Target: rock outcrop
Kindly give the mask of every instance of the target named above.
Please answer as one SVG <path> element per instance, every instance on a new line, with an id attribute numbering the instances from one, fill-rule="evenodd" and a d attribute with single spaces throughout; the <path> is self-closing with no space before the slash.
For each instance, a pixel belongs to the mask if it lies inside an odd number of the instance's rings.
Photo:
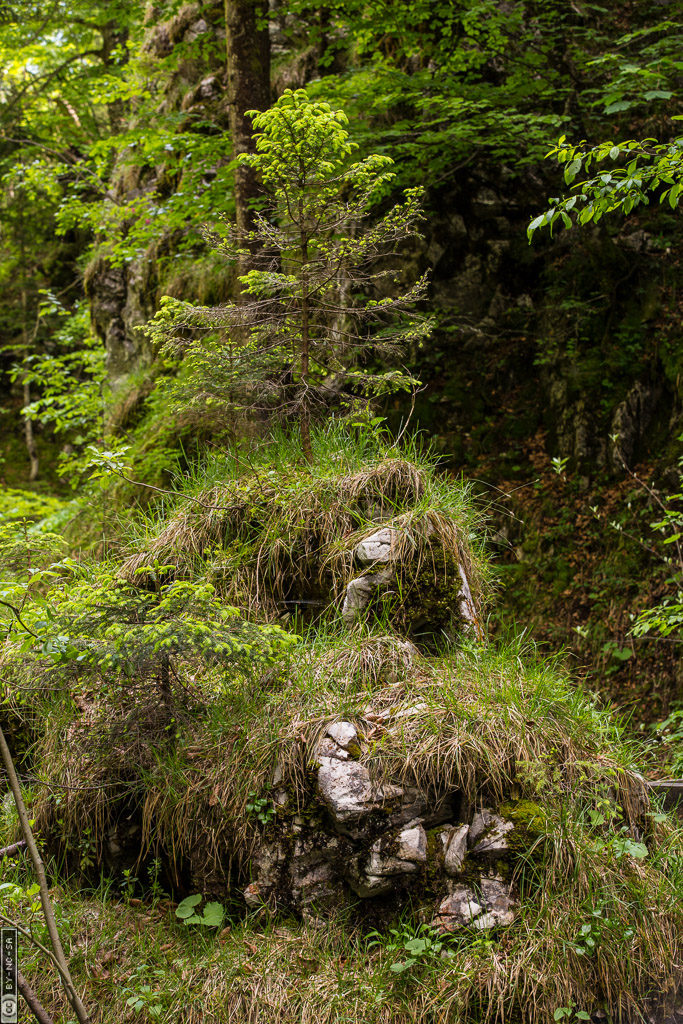
<path id="1" fill-rule="evenodd" d="M 278 773 L 275 780 L 276 821 L 266 829 L 252 862 L 253 880 L 243 893 L 249 907 L 287 908 L 309 916 L 324 917 L 328 911 L 359 898 L 363 901 L 394 894 L 398 905 L 408 895 L 422 903 L 434 926 L 445 933 L 468 927 L 484 930 L 511 924 L 519 901 L 505 874 L 505 863 L 513 855 L 508 840 L 516 826 L 491 808 L 465 809 L 466 820 L 461 820 L 461 794 L 446 791 L 436 794 L 393 780 L 375 778 L 363 757 L 369 745 L 360 728 L 347 720 L 330 723 L 315 745 L 312 758 L 316 774 L 315 792 L 307 807 L 294 809 Z M 422 713 L 418 705 L 393 718 L 398 722 Z"/>
<path id="2" fill-rule="evenodd" d="M 347 585 L 342 610 L 342 619 L 347 626 L 351 626 L 364 615 L 373 601 L 379 596 L 385 600 L 393 594 L 406 589 L 406 582 L 400 578 L 407 552 L 409 556 L 414 555 L 418 548 L 418 538 L 410 536 L 409 531 L 387 526 L 376 530 L 360 541 L 353 550 L 354 563 L 362 570 L 362 574 L 351 579 Z M 475 606 L 467 576 L 462 564 L 458 563 L 453 568 L 457 573 L 459 581 L 455 587 L 451 586 L 453 593 L 451 602 L 453 619 L 459 619 L 465 629 L 476 628 L 477 621 Z M 435 533 L 428 522 L 421 540 L 429 539 Z M 442 585 L 440 575 L 434 579 L 433 586 L 437 589 Z M 443 578 L 449 577 L 447 571 Z"/>

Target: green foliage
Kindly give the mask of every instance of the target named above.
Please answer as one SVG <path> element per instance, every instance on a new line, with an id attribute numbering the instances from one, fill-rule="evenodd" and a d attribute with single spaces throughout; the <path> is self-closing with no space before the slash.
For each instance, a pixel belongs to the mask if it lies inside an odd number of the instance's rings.
<path id="1" fill-rule="evenodd" d="M 554 1011 L 553 1016 L 554 1021 L 559 1021 L 563 1020 L 568 1021 L 574 1020 L 587 1021 L 591 1021 L 591 1014 L 584 1010 L 577 1010 L 572 1002 L 570 1006 L 559 1007 Z"/>
<path id="2" fill-rule="evenodd" d="M 680 778 L 683 774 L 683 709 L 676 705 L 662 722 L 655 723 L 652 727 L 656 734 L 658 740 L 664 745 L 665 761 L 672 778 Z"/>
<path id="3" fill-rule="evenodd" d="M 176 916 L 186 925 L 198 925 L 209 928 L 217 928 L 222 925 L 225 914 L 223 904 L 216 902 L 206 902 L 200 911 L 198 907 L 203 899 L 202 895 L 195 894 L 187 897 L 178 905 L 175 911 Z"/>
<path id="4" fill-rule="evenodd" d="M 30 491 L 3 487 L 0 491 L 0 516 L 3 528 L 7 528 L 11 522 L 24 521 L 31 524 L 29 528 L 32 534 L 39 532 L 42 528 L 39 521 L 60 511 L 64 506 L 64 502 L 52 495 Z"/>
<path id="5" fill-rule="evenodd" d="M 26 636 L 21 649 L 47 655 L 53 662 L 63 664 L 73 662 L 111 680 L 117 676 L 138 681 L 154 673 L 168 673 L 175 659 L 196 659 L 215 664 L 267 662 L 297 641 L 278 626 L 257 627 L 242 621 L 238 609 L 221 604 L 210 584 L 178 580 L 168 583 L 162 582 L 172 566 L 144 566 L 140 572 L 157 578 L 156 591 L 122 581 L 115 568 L 98 567 L 94 580 L 92 570 L 84 570 L 71 563 L 68 575 L 45 595 L 31 592 L 32 601 L 24 606 L 23 620 L 35 634 Z M 21 590 L 21 584 L 15 584 L 14 594 Z"/>
<path id="6" fill-rule="evenodd" d="M 391 958 L 397 954 L 401 956 L 407 955 L 407 959 L 399 960 L 393 959 L 389 966 L 389 970 L 396 975 L 406 972 L 413 972 L 423 966 L 435 963 L 455 955 L 455 951 L 450 945 L 447 939 L 443 938 L 434 928 L 424 923 L 414 926 L 406 921 L 401 927 L 389 929 L 387 933 L 383 934 L 377 931 L 368 932 L 368 949 L 381 948 L 384 954 Z"/>
<path id="7" fill-rule="evenodd" d="M 658 143 L 655 139 L 629 140 L 619 143 L 607 141 L 586 149 L 586 143 L 572 144 L 563 135 L 548 156 L 555 156 L 564 169 L 565 183 L 572 185 L 573 196 L 550 199 L 550 209 L 532 220 L 527 229 L 529 241 L 537 229 L 547 226 L 552 230 L 558 219 L 569 229 L 574 221 L 580 225 L 598 222 L 603 216 L 619 211 L 627 214 L 640 205 L 648 205 L 651 198 L 658 197 L 660 203 L 668 202 L 672 209 L 676 209 L 683 189 L 683 136 L 668 143 Z M 600 169 L 591 177 L 584 177 L 575 184 L 575 180 L 582 172 L 586 175 L 593 165 L 607 160 L 609 168 Z M 681 121 L 683 115 L 673 118 Z"/>
<path id="8" fill-rule="evenodd" d="M 102 140 L 91 147 L 90 162 L 80 169 L 79 176 L 61 203 L 55 217 L 58 233 L 64 234 L 76 227 L 87 229 L 99 238 L 92 255 L 106 258 L 112 266 L 119 267 L 138 259 L 147 261 L 162 237 L 175 237 L 175 251 L 166 257 L 169 273 L 177 262 L 195 255 L 201 242 L 200 223 L 206 219 L 234 212 L 231 190 L 231 140 L 213 123 L 194 119 L 191 132 L 179 130 L 179 117 L 171 115 L 164 118 L 155 117 L 155 128 L 141 120 L 140 126 Z M 130 198 L 113 203 L 106 201 L 114 162 L 120 175 L 149 176 L 155 184 Z M 153 172 L 161 165 L 165 172 L 160 180 Z M 216 169 L 207 182 L 207 168 Z M 56 168 L 54 174 L 63 176 L 64 168 Z M 168 190 L 169 179 L 175 183 L 175 188 Z"/>
<path id="9" fill-rule="evenodd" d="M 402 184 L 455 182 L 482 165 L 504 170 L 505 175 L 522 176 L 526 167 L 540 162 L 552 138 L 567 129 L 604 135 L 616 121 L 640 113 L 660 112 L 668 93 L 675 103 L 678 88 L 681 21 L 662 19 L 660 5 L 645 0 L 625 18 L 618 5 L 588 5 L 578 9 L 557 0 L 531 6 L 519 4 L 503 6 L 493 0 L 467 0 L 453 5 L 430 0 L 401 4 L 383 0 L 362 3 L 357 0 L 329 0 L 314 7 L 305 0 L 290 0 L 288 8 L 296 15 L 300 36 L 317 39 L 326 52 L 321 63 L 338 66 L 345 56 L 342 73 L 327 74 L 311 87 L 316 95 L 344 105 L 359 127 L 364 151 L 386 152 L 395 159 Z M 325 16 L 315 18 L 321 6 Z"/>
<path id="10" fill-rule="evenodd" d="M 623 929 L 623 923 L 616 917 L 610 916 L 608 900 L 597 900 L 597 904 L 587 907 L 587 918 L 581 925 L 572 947 L 575 953 L 582 957 L 592 957 L 597 955 L 603 945 L 609 943 L 613 933 Z M 630 928 L 620 936 L 627 941 L 633 938 L 634 930 Z M 577 1014 L 578 1019 L 586 1019 Z"/>
<path id="11" fill-rule="evenodd" d="M 307 434 L 309 419 L 336 404 L 348 405 L 352 398 L 366 399 L 415 386 L 416 380 L 399 369 L 372 371 L 378 359 L 396 356 L 407 343 L 420 344 L 430 331 L 430 320 L 410 310 L 425 295 L 426 277 L 421 277 L 407 292 L 389 297 L 368 298 L 384 278 L 397 276 L 393 260 L 378 269 L 375 262 L 403 239 L 416 235 L 421 189 L 405 190 L 405 200 L 368 227 L 364 225 L 370 207 L 390 181 L 389 158 L 376 155 L 352 163 L 348 161 L 357 144 L 350 141 L 346 115 L 321 102 L 310 100 L 305 92 L 287 90 L 271 110 L 253 113 L 257 153 L 241 158 L 258 169 L 264 185 L 267 206 L 256 214 L 256 229 L 241 234 L 234 228 L 208 236 L 219 254 L 246 264 L 252 268 L 240 277 L 246 299 L 216 308 L 199 307 L 167 297 L 145 332 L 156 344 L 165 344 L 167 352 L 183 353 L 193 372 L 185 384 L 175 386 L 176 397 L 185 392 L 185 403 L 247 408 L 252 412 L 297 418 Z"/>
<path id="12" fill-rule="evenodd" d="M 131 975 L 128 983 L 122 990 L 122 995 L 127 996 L 126 1006 L 134 1010 L 137 1015 L 144 1010 L 153 1019 L 160 1019 L 165 1011 L 166 1000 L 160 993 L 156 987 L 166 979 L 164 969 L 156 968 L 144 963 L 136 965 Z"/>
<path id="13" fill-rule="evenodd" d="M 59 354 L 30 354 L 12 370 L 12 377 L 38 389 L 40 396 L 23 409 L 22 413 L 34 421 L 48 426 L 68 443 L 68 448 L 60 453 L 58 474 L 70 478 L 74 487 L 79 483 L 88 464 L 88 455 L 83 452 L 89 442 L 101 440 L 105 432 L 106 406 L 109 391 L 105 362 L 105 351 L 101 342 L 92 335 L 88 310 L 85 306 L 77 306 L 73 313 L 58 306 L 59 312 L 66 320 L 53 336 Z"/>
<path id="14" fill-rule="evenodd" d="M 253 791 L 249 793 L 249 799 L 246 805 L 246 812 L 256 818 L 262 825 L 267 826 L 275 817 L 276 811 L 271 798 L 263 797 L 259 797 L 257 793 Z"/>
<path id="15" fill-rule="evenodd" d="M 680 633 L 683 622 L 683 458 L 678 459 L 679 479 L 679 489 L 661 499 L 651 488 L 647 490 L 654 500 L 660 515 L 656 521 L 649 523 L 654 535 L 652 543 L 657 544 L 656 552 L 663 567 L 667 572 L 666 582 L 670 591 L 658 604 L 640 611 L 631 632 L 637 637 L 653 634 L 665 637 Z"/>

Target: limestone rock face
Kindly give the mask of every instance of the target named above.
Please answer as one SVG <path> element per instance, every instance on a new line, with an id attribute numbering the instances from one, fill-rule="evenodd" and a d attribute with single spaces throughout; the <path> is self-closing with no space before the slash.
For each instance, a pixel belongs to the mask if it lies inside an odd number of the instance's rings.
<path id="1" fill-rule="evenodd" d="M 323 800 L 329 809 L 337 826 L 343 826 L 350 821 L 354 821 L 375 811 L 381 811 L 387 801 L 398 800 L 405 794 L 401 787 L 388 784 L 380 785 L 372 783 L 368 769 L 355 761 L 346 761 L 330 760 L 329 764 L 322 764 L 318 773 L 318 788 Z"/>
<path id="2" fill-rule="evenodd" d="M 408 861 L 416 863 L 425 863 L 427 858 L 427 837 L 424 829 L 420 823 L 411 827 L 407 827 L 399 833 L 397 857 L 402 861 Z"/>
<path id="3" fill-rule="evenodd" d="M 354 557 L 360 564 L 371 564 L 377 562 L 388 562 L 395 557 L 396 546 L 399 535 L 397 530 L 387 527 L 378 530 L 368 537 L 363 539 L 354 550 Z"/>
<path id="4" fill-rule="evenodd" d="M 451 894 L 441 901 L 432 923 L 442 933 L 456 931 L 469 926 L 479 930 L 508 926 L 513 922 L 518 902 L 509 885 L 499 875 L 481 876 L 480 883 L 480 893 L 475 893 L 472 887 L 461 885 L 456 886 Z"/>
<path id="5" fill-rule="evenodd" d="M 329 759 L 344 760 L 348 760 L 350 756 L 349 752 L 338 745 L 330 736 L 324 736 L 316 748 L 316 760 L 321 764 L 325 764 Z"/>
<path id="6" fill-rule="evenodd" d="M 404 829 L 396 836 L 388 840 L 377 840 L 371 848 L 371 854 L 368 870 L 369 874 L 380 876 L 416 872 L 420 864 L 426 863 L 427 857 L 427 839 L 425 831 L 421 824 L 413 827 Z M 395 845 L 395 852 L 388 853 Z"/>
<path id="7" fill-rule="evenodd" d="M 364 760 L 368 753 L 367 733 L 405 728 L 405 722 L 423 714 L 427 705 L 408 706 L 388 717 L 366 710 L 356 724 L 346 720 L 331 721 L 318 734 L 310 758 L 317 766 L 316 784 L 303 808 L 287 794 L 283 769 L 274 771 L 272 797 L 276 812 L 251 860 L 252 880 L 242 894 L 249 907 L 285 908 L 302 913 L 308 920 L 324 920 L 327 913 L 347 903 L 396 893 L 398 908 L 408 898 L 435 899 L 433 924 L 443 933 L 465 928 L 489 929 L 511 925 L 518 905 L 517 897 L 494 865 L 497 859 L 512 856 L 507 839 L 514 825 L 491 808 L 481 808 L 472 815 L 465 804 L 467 820 L 458 819 L 463 804 L 462 795 L 449 790 L 427 792 L 391 777 L 374 775 Z"/>
<path id="8" fill-rule="evenodd" d="M 397 833 L 383 837 L 375 842 L 370 849 L 370 855 L 367 859 L 360 857 L 351 862 L 347 871 L 347 880 L 356 894 L 362 897 L 368 897 L 389 892 L 395 887 L 395 876 L 415 874 L 427 860 L 427 835 L 422 825 L 410 823 L 409 827 L 403 829 Z"/>
<path id="9" fill-rule="evenodd" d="M 482 913 L 484 909 L 471 888 L 461 884 L 453 892 L 440 902 L 433 924 L 442 932 L 452 932 L 470 924 Z"/>
<path id="10" fill-rule="evenodd" d="M 352 551 L 355 564 L 362 567 L 362 572 L 347 583 L 342 610 L 342 621 L 349 627 L 359 620 L 378 593 L 394 595 L 400 590 L 405 594 L 411 593 L 411 569 L 413 556 L 418 549 L 418 540 L 391 526 L 384 526 L 362 539 Z M 412 593 L 410 600 L 412 607 L 410 614 L 413 625 L 422 629 L 430 624 L 431 616 L 436 614 L 438 619 L 451 616 L 464 629 L 477 628 L 476 610 L 467 574 L 457 559 L 438 552 L 438 542 L 435 550 L 449 571 L 437 572 L 432 580 L 423 580 L 420 576 L 420 559 L 415 560 L 415 578 L 412 583 L 423 589 L 418 594 Z M 435 537 L 434 525 L 427 520 L 418 527 L 423 540 Z M 434 589 L 439 594 L 444 586 L 445 601 L 434 600 Z M 398 544 L 403 536 L 412 543 Z M 429 594 L 425 594 L 424 586 L 429 587 Z"/>
<path id="11" fill-rule="evenodd" d="M 468 580 L 466 575 L 461 565 L 458 568 L 462 584 L 461 588 L 457 595 L 459 610 L 462 619 L 468 628 L 475 627 L 477 622 L 475 608 Z"/>
<path id="12" fill-rule="evenodd" d="M 351 723 L 344 721 L 334 723 L 328 727 L 327 734 L 334 742 L 348 752 L 354 746 L 358 747 L 358 735 L 355 727 Z"/>
<path id="13" fill-rule="evenodd" d="M 513 823 L 505 820 L 491 810 L 484 808 L 474 816 L 469 833 L 469 842 L 474 853 L 494 858 L 504 855 L 509 849 L 506 836 L 514 827 Z"/>
<path id="14" fill-rule="evenodd" d="M 351 626 L 360 617 L 368 606 L 379 587 L 390 584 L 394 579 L 394 572 L 390 569 L 384 569 L 377 572 L 371 573 L 355 578 L 348 583 L 342 609 L 342 619 L 346 626 Z"/>
<path id="15" fill-rule="evenodd" d="M 510 886 L 504 881 L 500 875 L 482 876 L 480 884 L 482 896 L 487 909 L 486 919 L 490 919 L 491 923 L 483 924 L 478 921 L 475 926 L 479 928 L 498 926 L 505 926 L 511 924 L 514 919 L 518 902 L 513 894 Z"/>
<path id="16" fill-rule="evenodd" d="M 470 827 L 466 824 L 449 828 L 441 834 L 441 839 L 444 846 L 444 857 L 445 869 L 449 875 L 456 875 L 461 872 L 467 852 L 467 839 Z"/>

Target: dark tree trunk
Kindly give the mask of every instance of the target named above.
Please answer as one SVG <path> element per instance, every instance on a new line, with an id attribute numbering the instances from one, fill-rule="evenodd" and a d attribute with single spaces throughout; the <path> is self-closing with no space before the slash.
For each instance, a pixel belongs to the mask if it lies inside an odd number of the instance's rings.
<path id="1" fill-rule="evenodd" d="M 247 110 L 263 110 L 270 106 L 270 49 L 268 29 L 268 0 L 225 0 L 226 39 L 227 47 L 227 101 L 234 156 L 255 151 L 250 118 L 245 116 Z M 249 203 L 258 196 L 260 191 L 254 170 L 242 166 L 235 171 L 236 224 L 240 231 L 250 231 L 253 224 L 253 212 Z"/>

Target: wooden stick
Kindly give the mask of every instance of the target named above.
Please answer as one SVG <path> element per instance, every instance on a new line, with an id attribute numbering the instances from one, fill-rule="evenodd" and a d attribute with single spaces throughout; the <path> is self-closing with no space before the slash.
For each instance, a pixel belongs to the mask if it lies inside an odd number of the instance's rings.
<path id="1" fill-rule="evenodd" d="M 52 951 L 39 942 L 32 933 L 17 922 L 7 917 L 0 911 L 0 923 L 4 923 L 8 927 L 14 928 L 45 955 L 53 964 L 62 979 L 65 988 L 68 988 L 69 983 L 67 978 L 62 973 L 61 968 Z"/>
<path id="2" fill-rule="evenodd" d="M 57 928 L 43 862 L 33 835 L 11 754 L 3 731 L 0 726 L 0 753 L 7 775 L 19 817 L 22 832 L 29 851 L 40 890 L 40 896 L 43 913 L 55 959 L 58 963 L 63 980 L 69 981 L 65 988 L 68 999 L 80 1024 L 90 1024 L 89 1016 L 73 984 Z"/>
<path id="3" fill-rule="evenodd" d="M 0 848 L 0 860 L 5 859 L 3 858 L 13 856 L 21 850 L 26 848 L 26 840 L 21 840 L 4 848 Z"/>
<path id="4" fill-rule="evenodd" d="M 35 993 L 19 970 L 16 970 L 16 976 L 17 988 L 25 1001 L 38 1024 L 54 1024 L 54 1021 L 43 1007 Z"/>

